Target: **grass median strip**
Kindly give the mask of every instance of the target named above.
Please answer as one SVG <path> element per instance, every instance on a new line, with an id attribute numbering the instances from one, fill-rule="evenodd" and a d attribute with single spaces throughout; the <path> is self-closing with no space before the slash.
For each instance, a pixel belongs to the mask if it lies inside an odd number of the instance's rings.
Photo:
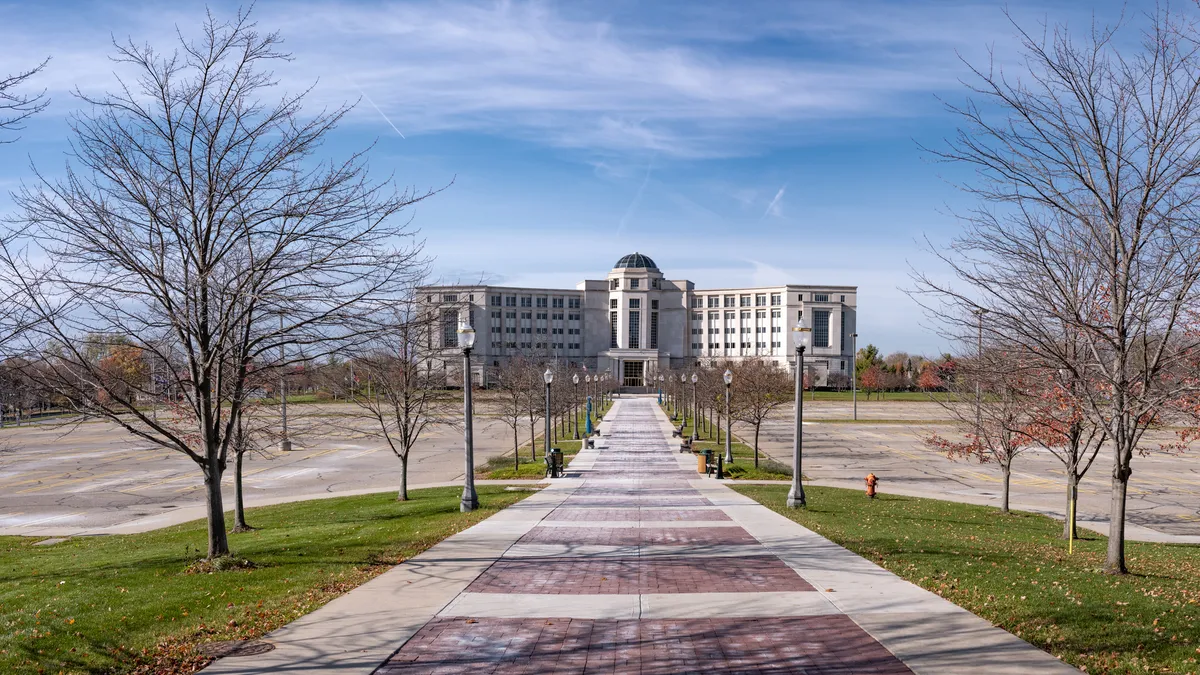
<path id="1" fill-rule="evenodd" d="M 258 530 L 229 536 L 235 556 L 225 571 L 212 571 L 212 565 L 198 561 L 205 545 L 205 524 L 199 521 L 136 535 L 78 538 L 46 547 L 35 547 L 29 538 L 0 537 L 0 672 L 91 673 L 191 673 L 208 661 L 195 648 L 208 641 L 256 638 L 295 619 L 529 494 L 490 485 L 477 488 L 482 508 L 470 514 L 459 513 L 460 488 L 413 489 L 409 502 L 396 502 L 394 492 L 301 502 L 251 509 L 247 518 Z"/>
<path id="2" fill-rule="evenodd" d="M 1074 555 L 1068 555 L 1061 523 L 1040 515 L 1018 512 L 1004 515 L 997 508 L 890 495 L 869 501 L 862 491 L 806 486 L 809 508 L 800 511 L 785 507 L 787 486 L 740 485 L 734 489 L 905 578 L 973 612 L 1033 644 L 1090 673 L 1197 673 L 1200 659 L 1200 547 L 1128 542 L 1128 559 L 1133 574 L 1117 577 L 1101 573 L 1107 539 L 1097 534 L 1076 542 Z"/>

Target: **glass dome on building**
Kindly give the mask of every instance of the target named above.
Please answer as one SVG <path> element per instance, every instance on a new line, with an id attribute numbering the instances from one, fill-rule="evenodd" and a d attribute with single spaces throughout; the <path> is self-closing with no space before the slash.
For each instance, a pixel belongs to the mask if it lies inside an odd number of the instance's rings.
<path id="1" fill-rule="evenodd" d="M 618 260 L 613 269 L 650 269 L 657 270 L 658 268 L 652 259 L 642 254 L 636 252 L 624 256 Z"/>

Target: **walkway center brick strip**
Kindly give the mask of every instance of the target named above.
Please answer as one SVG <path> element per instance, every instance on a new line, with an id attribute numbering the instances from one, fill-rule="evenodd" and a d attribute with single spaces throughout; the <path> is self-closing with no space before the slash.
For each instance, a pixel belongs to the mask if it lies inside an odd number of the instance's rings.
<path id="1" fill-rule="evenodd" d="M 543 519 L 557 526 L 535 526 L 517 540 L 519 546 L 558 545 L 567 549 L 562 556 L 500 558 L 468 585 L 464 593 L 529 597 L 562 597 L 544 619 L 497 616 L 443 616 L 430 621 L 377 672 L 385 675 L 451 673 L 639 673 L 644 675 L 697 672 L 716 673 L 903 674 L 912 672 L 845 615 L 729 619 L 705 614 L 703 598 L 715 594 L 813 592 L 813 586 L 766 548 L 691 484 L 699 476 L 683 468 L 664 432 L 662 419 L 649 399 L 622 400 L 604 423 L 605 433 L 596 450 L 581 452 L 566 472 L 575 489 Z M 571 619 L 573 609 L 595 597 L 616 595 L 695 598 L 696 617 L 675 619 Z M 657 556 L 570 555 L 578 547 L 607 547 L 629 549 L 654 546 Z M 661 525 L 619 528 L 611 523 L 663 523 Z M 688 522 L 689 527 L 671 527 L 670 522 Z"/>
<path id="2" fill-rule="evenodd" d="M 597 673 L 659 675 L 682 673 L 707 673 L 717 675 L 803 673 L 809 675 L 908 675 L 911 671 L 845 616 L 748 619 L 596 620 L 561 618 L 531 619 L 482 618 L 477 620 L 437 619 L 426 625 L 391 661 L 378 671 L 382 675 L 425 675 L 460 673 L 507 675 Z"/>

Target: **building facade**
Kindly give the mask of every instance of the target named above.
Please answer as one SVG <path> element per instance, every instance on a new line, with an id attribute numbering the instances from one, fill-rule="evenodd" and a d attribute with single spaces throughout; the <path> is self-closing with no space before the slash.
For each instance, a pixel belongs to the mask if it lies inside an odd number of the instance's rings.
<path id="1" fill-rule="evenodd" d="M 702 363 L 753 358 L 768 359 L 791 371 L 796 357 L 790 329 L 797 325 L 812 329 L 811 345 L 806 354 L 806 368 L 819 386 L 828 384 L 830 376 L 839 373 L 848 377 L 854 364 L 850 335 L 856 331 L 856 286 L 796 285 L 698 290 L 690 280 L 668 280 L 650 257 L 635 253 L 622 257 L 604 279 L 581 281 L 574 290 L 489 286 L 421 286 L 418 297 L 434 315 L 436 328 L 430 346 L 451 364 L 457 351 L 457 329 L 460 321 L 471 323 L 477 334 L 473 362 L 484 379 L 487 367 L 496 367 L 517 356 L 565 362 L 608 374 L 627 387 L 649 386 L 659 371 Z"/>

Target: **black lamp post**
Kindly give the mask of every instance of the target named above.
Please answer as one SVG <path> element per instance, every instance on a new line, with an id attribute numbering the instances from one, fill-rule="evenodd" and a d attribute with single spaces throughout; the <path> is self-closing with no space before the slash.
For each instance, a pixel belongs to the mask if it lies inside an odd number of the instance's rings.
<path id="1" fill-rule="evenodd" d="M 725 443 L 725 456 L 724 461 L 728 464 L 732 464 L 734 460 L 731 451 L 731 425 L 730 408 L 731 386 L 733 379 L 733 373 L 728 369 L 723 373 L 723 378 L 725 385 L 725 399 L 724 403 L 725 409 L 726 426 Z"/>
<path id="2" fill-rule="evenodd" d="M 578 402 L 578 386 L 580 379 L 577 373 L 572 376 L 573 390 L 572 406 L 574 427 L 574 439 L 579 440 Z"/>
<path id="3" fill-rule="evenodd" d="M 787 498 L 787 504 L 788 508 L 806 507 L 806 501 L 801 479 L 802 469 L 802 449 L 803 397 L 802 384 L 803 386 L 804 356 L 811 334 L 811 329 L 798 326 L 793 328 L 793 335 L 796 351 L 794 440 L 793 449 L 793 474 L 792 485 Z"/>
<path id="4" fill-rule="evenodd" d="M 460 512 L 469 512 L 478 508 L 478 498 L 474 481 L 473 458 L 473 412 L 470 355 L 476 336 L 475 331 L 465 322 L 461 322 L 458 331 L 458 344 L 463 353 L 464 361 L 463 385 L 464 389 L 464 425 L 465 465 L 464 488 L 460 503 Z"/>
<path id="5" fill-rule="evenodd" d="M 544 450 L 546 458 L 550 456 L 551 444 L 551 385 L 554 375 L 552 370 L 548 367 L 543 374 L 545 386 L 545 415 Z"/>
<path id="6" fill-rule="evenodd" d="M 693 391 L 693 402 L 692 406 L 693 420 L 692 418 L 693 426 L 692 435 L 691 437 L 693 442 L 698 439 L 699 411 L 697 391 L 698 374 L 694 372 L 691 376 L 691 380 Z"/>

